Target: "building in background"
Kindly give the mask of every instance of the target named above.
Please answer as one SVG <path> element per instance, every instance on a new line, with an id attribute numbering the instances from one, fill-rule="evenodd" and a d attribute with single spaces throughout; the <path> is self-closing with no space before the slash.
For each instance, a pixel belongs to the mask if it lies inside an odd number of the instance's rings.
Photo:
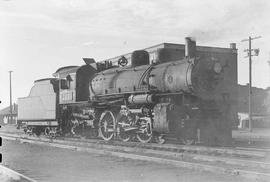
<path id="1" fill-rule="evenodd" d="M 17 124 L 17 118 L 18 108 L 17 104 L 14 103 L 12 107 L 12 113 L 11 115 L 10 108 L 9 106 L 1 110 L 0 111 L 0 125 L 11 124 Z"/>
<path id="2" fill-rule="evenodd" d="M 252 87 L 252 113 L 253 127 L 256 128 L 266 128 L 264 127 L 270 128 L 270 88 L 265 89 L 254 87 Z M 248 128 L 249 126 L 249 118 L 248 114 L 249 110 L 249 104 L 248 106 L 249 100 L 249 86 L 248 84 L 246 85 L 238 85 L 238 110 L 239 124 L 239 128 Z"/>

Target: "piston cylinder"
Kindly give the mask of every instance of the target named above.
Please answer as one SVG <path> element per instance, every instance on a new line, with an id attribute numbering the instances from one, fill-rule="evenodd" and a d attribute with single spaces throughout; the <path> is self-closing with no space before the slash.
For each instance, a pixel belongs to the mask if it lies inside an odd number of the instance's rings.
<path id="1" fill-rule="evenodd" d="M 153 95 L 149 94 L 144 94 L 140 95 L 132 95 L 128 98 L 128 102 L 132 104 L 149 104 L 154 102 L 153 97 Z"/>

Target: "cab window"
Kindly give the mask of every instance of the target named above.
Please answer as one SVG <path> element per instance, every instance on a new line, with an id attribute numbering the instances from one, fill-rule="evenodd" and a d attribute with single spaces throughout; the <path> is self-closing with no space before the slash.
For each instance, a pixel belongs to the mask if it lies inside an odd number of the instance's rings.
<path id="1" fill-rule="evenodd" d="M 68 88 L 68 83 L 66 79 L 61 79 L 60 86 L 61 89 L 68 89 L 69 87 Z"/>

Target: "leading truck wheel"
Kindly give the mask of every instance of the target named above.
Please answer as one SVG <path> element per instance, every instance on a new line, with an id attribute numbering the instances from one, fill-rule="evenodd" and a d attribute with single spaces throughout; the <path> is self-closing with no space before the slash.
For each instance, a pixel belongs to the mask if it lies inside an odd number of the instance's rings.
<path id="1" fill-rule="evenodd" d="M 108 141 L 112 139 L 114 135 L 114 133 L 116 126 L 116 120 L 113 112 L 108 110 L 105 110 L 101 115 L 99 122 L 99 136 L 106 141 Z"/>
<path id="2" fill-rule="evenodd" d="M 189 114 L 185 113 L 185 115 L 184 113 L 181 120 L 181 124 L 178 136 L 178 138 L 182 144 L 189 145 L 195 144 L 196 140 L 196 125 L 195 120 L 192 120 Z"/>

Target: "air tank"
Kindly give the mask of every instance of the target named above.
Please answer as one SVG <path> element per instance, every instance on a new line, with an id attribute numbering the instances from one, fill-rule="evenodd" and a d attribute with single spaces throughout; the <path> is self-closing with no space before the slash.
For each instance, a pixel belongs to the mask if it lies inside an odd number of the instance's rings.
<path id="1" fill-rule="evenodd" d="M 152 94 L 141 94 L 139 95 L 132 95 L 128 98 L 128 102 L 132 104 L 147 104 L 154 103 L 154 98 Z"/>

